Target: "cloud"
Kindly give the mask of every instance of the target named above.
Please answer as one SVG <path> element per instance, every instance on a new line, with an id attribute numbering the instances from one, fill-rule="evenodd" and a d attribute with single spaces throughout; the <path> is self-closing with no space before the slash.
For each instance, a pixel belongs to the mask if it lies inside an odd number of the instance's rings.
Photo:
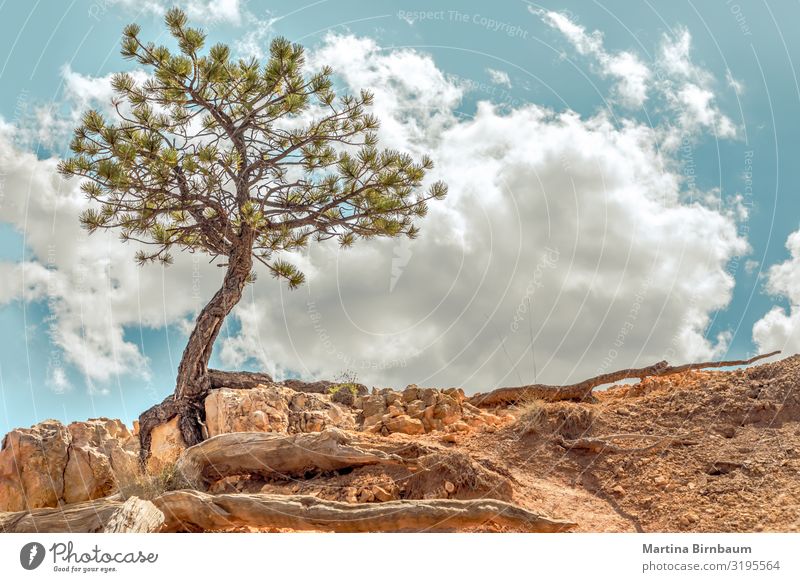
<path id="1" fill-rule="evenodd" d="M 106 0 L 111 4 L 115 4 L 127 9 L 139 12 L 148 12 L 160 16 L 164 14 L 171 7 L 176 6 L 184 10 L 192 21 L 204 23 L 224 22 L 236 25 L 241 24 L 243 19 L 243 8 L 241 0 Z"/>
<path id="2" fill-rule="evenodd" d="M 728 86 L 734 90 L 737 95 L 741 95 L 745 89 L 743 83 L 735 78 L 733 76 L 730 70 L 726 70 L 726 79 Z"/>
<path id="3" fill-rule="evenodd" d="M 730 119 L 719 111 L 713 103 L 714 99 L 713 92 L 688 82 L 675 92 L 670 92 L 668 96 L 675 108 L 680 111 L 680 125 L 687 128 L 697 126 L 712 128 L 719 137 L 732 137 L 736 136 L 736 130 Z"/>
<path id="4" fill-rule="evenodd" d="M 312 248 L 305 260 L 315 267 L 305 289 L 290 293 L 271 281 L 258 280 L 251 298 L 236 311 L 242 327 L 240 337 L 223 340 L 222 357 L 232 367 L 252 358 L 275 373 L 330 377 L 352 368 L 363 382 L 379 384 L 414 382 L 485 389 L 495 384 L 531 381 L 531 328 L 541 379 L 559 382 L 594 374 L 599 368 L 649 363 L 666 357 L 675 361 L 711 358 L 728 348 L 725 333 L 711 342 L 703 335 L 711 313 L 729 303 L 733 280 L 724 270 L 731 257 L 748 253 L 747 242 L 737 235 L 734 214 L 683 202 L 683 180 L 670 151 L 658 151 L 660 131 L 631 121 L 617 127 L 602 115 L 584 119 L 572 112 L 555 112 L 531 105 L 501 112 L 488 103 L 481 103 L 473 120 L 462 120 L 454 113 L 461 89 L 439 72 L 429 57 L 414 51 L 384 51 L 371 40 L 331 35 L 315 57 L 334 66 L 351 91 L 365 86 L 375 90 L 383 144 L 431 154 L 438 166 L 433 177 L 447 180 L 451 194 L 443 203 L 432 204 L 418 241 L 370 241 L 345 252 L 327 244 Z M 536 310 L 531 324 L 527 311 L 530 300 Z"/>
<path id="5" fill-rule="evenodd" d="M 736 128 L 732 121 L 720 111 L 715 102 L 715 97 L 712 87 L 714 80 L 710 73 L 692 62 L 690 57 L 691 47 L 691 36 L 688 30 L 680 28 L 672 36 L 664 34 L 660 48 L 658 64 L 661 69 L 659 76 L 658 86 L 668 103 L 679 117 L 679 123 L 684 129 L 696 126 L 712 130 L 718 137 L 729 138 L 736 136 Z"/>
<path id="6" fill-rule="evenodd" d="M 330 35 L 309 57 L 309 65 L 331 64 L 348 90 L 373 89 L 382 145 L 431 155 L 438 165 L 429 179 L 444 179 L 450 186 L 449 198 L 432 206 L 415 241 L 382 240 L 363 242 L 347 252 L 325 243 L 291 259 L 304 265 L 308 284 L 294 293 L 268 276 L 259 277 L 235 312 L 242 331 L 218 344 L 219 353 L 227 366 L 256 365 L 279 376 L 332 377 L 350 368 L 364 382 L 377 385 L 460 385 L 472 390 L 530 381 L 534 354 L 541 381 L 566 382 L 610 369 L 668 359 L 676 362 L 714 357 L 727 348 L 727 337 L 705 338 L 709 314 L 728 305 L 734 281 L 724 269 L 731 257 L 748 253 L 747 241 L 738 236 L 734 213 L 687 201 L 676 152 L 660 143 L 661 131 L 628 119 L 613 123 L 602 114 L 584 118 L 571 111 L 556 112 L 535 105 L 498 109 L 483 101 L 471 120 L 457 113 L 464 89 L 440 70 L 430 56 L 410 49 L 385 50 L 371 39 Z M 24 265 L 0 264 L 0 273 L 14 282 L 0 294 L 0 301 L 46 301 L 53 315 L 52 338 L 69 363 L 100 384 L 117 374 L 146 372 L 146 361 L 126 330 L 184 322 L 220 284 L 220 270 L 190 255 L 178 255 L 174 266 L 137 268 L 131 258 L 137 247 L 121 245 L 113 232 L 86 237 L 79 229 L 76 216 L 85 203 L 75 181 L 63 182 L 54 172 L 55 160 L 41 160 L 13 145 L 13 127 L 0 132 L 0 165 L 6 178 L 6 197 L 0 217 L 25 234 L 32 255 Z M 75 98 L 103 99 L 102 78 L 82 87 L 84 77 L 74 77 Z"/>
<path id="7" fill-rule="evenodd" d="M 241 38 L 237 39 L 234 44 L 237 54 L 243 58 L 251 58 L 262 59 L 269 55 L 269 45 L 268 40 L 273 31 L 273 24 L 277 19 L 260 20 L 256 19 Z"/>
<path id="8" fill-rule="evenodd" d="M 491 68 L 487 68 L 486 70 L 492 83 L 496 85 L 504 86 L 511 89 L 511 81 L 509 76 L 507 72 Z"/>
<path id="9" fill-rule="evenodd" d="M 758 321 L 753 325 L 753 340 L 761 353 L 776 350 L 781 350 L 791 353 L 800 352 L 800 229 L 790 234 L 785 244 L 790 254 L 789 258 L 783 262 L 770 267 L 766 275 L 766 290 L 775 297 L 782 298 L 788 302 L 788 308 L 776 305 Z"/>
<path id="10" fill-rule="evenodd" d="M 619 101 L 626 107 L 639 108 L 645 104 L 652 74 L 649 68 L 633 53 L 626 51 L 611 53 L 605 51 L 602 32 L 596 31 L 588 33 L 585 28 L 575 23 L 567 16 L 559 12 L 539 10 L 529 7 L 530 11 L 539 16 L 550 26 L 560 31 L 581 55 L 593 57 L 598 63 L 601 76 L 613 78 L 617 81 L 614 90 Z"/>
<path id="11" fill-rule="evenodd" d="M 98 77 L 82 74 L 73 70 L 69 64 L 65 64 L 60 71 L 63 89 L 59 99 L 47 104 L 35 104 L 24 112 L 15 130 L 14 138 L 17 144 L 28 149 L 46 148 L 51 151 L 66 151 L 74 129 L 78 124 L 83 113 L 90 108 L 96 109 L 108 117 L 116 114 L 112 103 L 113 89 L 111 83 L 113 74 Z M 143 70 L 134 70 L 129 72 L 137 83 L 141 83 L 148 77 Z"/>
<path id="12" fill-rule="evenodd" d="M 664 34 L 659 51 L 659 65 L 666 73 L 665 77 L 681 79 L 693 79 L 702 84 L 712 81 L 711 75 L 707 72 L 693 63 L 690 56 L 691 50 L 691 35 L 687 29 L 679 27 L 673 35 Z"/>
<path id="13" fill-rule="evenodd" d="M 325 64 L 330 65 L 349 88 L 361 87 L 370 89 L 375 95 L 374 112 L 382 122 L 382 138 L 393 147 L 407 150 L 415 143 L 435 143 L 441 138 L 443 129 L 454 122 L 452 112 L 459 104 L 465 90 L 461 86 L 447 78 L 430 57 L 408 49 L 385 51 L 372 39 L 355 37 L 351 35 L 339 36 L 328 34 L 322 45 L 310 54 L 308 60 L 310 69 L 318 70 Z"/>
<path id="14" fill-rule="evenodd" d="M 64 181 L 56 172 L 56 158 L 41 159 L 17 146 L 16 128 L 0 121 L 0 168 L 5 196 L 0 207 L 0 220 L 24 235 L 28 257 L 23 263 L 0 262 L 0 274 L 4 282 L 0 296 L 0 306 L 15 301 L 42 302 L 50 312 L 48 331 L 51 341 L 63 356 L 63 363 L 74 365 L 99 392 L 107 382 L 118 374 L 132 374 L 147 377 L 147 363 L 138 345 L 126 337 L 126 329 L 157 328 L 181 320 L 199 306 L 199 295 L 207 297 L 219 283 L 219 269 L 194 260 L 189 256 L 179 256 L 175 268 L 137 267 L 133 259 L 136 246 L 120 244 L 117 233 L 98 233 L 89 238 L 79 226 L 78 215 L 87 203 L 79 189 L 77 180 Z M 60 379 L 59 365 L 49 374 L 53 389 L 60 390 L 68 388 Z"/>
<path id="15" fill-rule="evenodd" d="M 687 29 L 678 27 L 673 34 L 664 34 L 658 47 L 656 61 L 647 65 L 636 55 L 629 51 L 612 52 L 605 48 L 603 34 L 598 31 L 588 32 L 564 13 L 542 10 L 529 7 L 530 11 L 564 36 L 580 55 L 590 57 L 595 60 L 599 75 L 616 80 L 613 98 L 627 108 L 642 108 L 648 100 L 656 99 L 664 103 L 674 117 L 679 132 L 693 134 L 699 129 L 713 131 L 719 138 L 731 138 L 736 136 L 736 128 L 732 121 L 718 109 L 713 89 L 714 78 L 708 71 L 697 65 L 691 60 L 691 35 Z M 735 90 L 741 89 L 727 71 L 726 82 Z"/>
<path id="16" fill-rule="evenodd" d="M 62 394 L 71 390 L 72 386 L 63 367 L 54 363 L 47 371 L 47 382 L 52 391 L 57 394 Z"/>

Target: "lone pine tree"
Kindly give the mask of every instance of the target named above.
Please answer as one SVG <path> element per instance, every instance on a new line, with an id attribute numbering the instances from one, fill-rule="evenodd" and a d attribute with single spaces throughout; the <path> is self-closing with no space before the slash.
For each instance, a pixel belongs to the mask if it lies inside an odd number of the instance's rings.
<path id="1" fill-rule="evenodd" d="M 176 416 L 187 446 L 202 441 L 203 399 L 210 388 L 208 361 L 224 319 L 241 299 L 244 286 L 254 279 L 254 261 L 294 288 L 303 283 L 303 273 L 281 258 L 281 252 L 302 249 L 311 241 L 335 239 L 345 248 L 360 239 L 417 235 L 414 218 L 426 215 L 428 200 L 444 198 L 447 187 L 439 181 L 424 189 L 422 180 L 433 163 L 425 156 L 419 162 L 406 153 L 378 148 L 378 120 L 366 110 L 372 103 L 372 94 L 336 96 L 328 66 L 313 74 L 306 73 L 303 48 L 280 37 L 272 41 L 267 61 L 233 59 L 229 47 L 218 43 L 204 53 L 205 32 L 188 26 L 185 13 L 175 8 L 166 13 L 165 23 L 179 50 L 140 41 L 140 29 L 135 23 L 124 28 L 121 54 L 145 67 L 149 76 L 141 83 L 127 72 L 113 76 L 115 114 L 106 116 L 95 110 L 86 111 L 70 145 L 74 155 L 60 164 L 62 175 L 82 177 L 81 187 L 90 202 L 80 221 L 90 233 L 103 229 L 118 229 L 121 239 L 141 245 L 135 256 L 141 265 L 156 261 L 169 265 L 174 250 L 206 253 L 226 268 L 221 287 L 198 315 L 179 366 L 174 394 L 139 417 L 143 460 L 149 455 L 150 433 L 155 426 Z"/>

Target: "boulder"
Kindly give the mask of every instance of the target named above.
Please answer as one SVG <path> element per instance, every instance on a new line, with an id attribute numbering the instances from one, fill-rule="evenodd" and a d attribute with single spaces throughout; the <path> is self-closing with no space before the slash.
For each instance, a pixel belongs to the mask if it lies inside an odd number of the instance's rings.
<path id="1" fill-rule="evenodd" d="M 469 417 L 465 422 L 470 428 L 477 429 L 485 427 L 488 423 L 481 417 Z"/>
<path id="2" fill-rule="evenodd" d="M 62 503 L 75 503 L 104 497 L 116 490 L 120 481 L 129 479 L 138 473 L 138 440 L 121 421 L 101 418 L 71 424 L 67 427 L 55 420 L 46 420 L 28 429 L 17 429 L 7 433 L 0 451 L 0 511 L 20 511 L 57 506 Z"/>
<path id="3" fill-rule="evenodd" d="M 445 431 L 467 432 L 470 428 L 492 430 L 505 421 L 468 403 L 463 390 L 459 388 L 449 388 L 442 390 L 431 388 L 421 388 L 412 384 L 400 393 L 389 389 L 373 390 L 371 394 L 363 396 L 356 400 L 355 407 L 360 408 L 361 430 L 373 433 L 389 434 L 393 432 L 405 432 L 409 434 L 419 434 L 420 423 L 424 432 Z M 418 422 L 409 423 L 404 417 L 408 417 Z"/>
<path id="4" fill-rule="evenodd" d="M 20 511 L 28 509 L 56 506 L 61 498 L 64 488 L 64 470 L 69 456 L 70 434 L 63 424 L 55 420 L 47 420 L 28 429 L 17 429 L 7 433 L 0 451 L 0 511 Z"/>
<path id="5" fill-rule="evenodd" d="M 377 414 L 372 416 L 366 417 L 363 422 L 363 429 L 368 430 L 374 427 L 379 425 L 382 421 L 384 415 L 380 414 Z"/>
<path id="6" fill-rule="evenodd" d="M 402 406 L 397 406 L 394 404 L 390 404 L 387 409 L 386 415 L 391 418 L 397 417 L 402 415 L 406 412 Z"/>
<path id="7" fill-rule="evenodd" d="M 421 418 L 424 412 L 425 407 L 424 403 L 420 400 L 415 400 L 408 403 L 406 407 L 406 413 L 413 418 Z"/>
<path id="8" fill-rule="evenodd" d="M 327 418 L 323 411 L 303 411 L 301 412 L 291 412 L 289 418 L 289 432 L 298 433 L 319 432 L 325 429 L 327 425 Z"/>
<path id="9" fill-rule="evenodd" d="M 391 433 L 400 433 L 412 435 L 422 434 L 425 432 L 425 428 L 420 420 L 414 419 L 407 415 L 402 415 L 384 420 L 384 425 Z"/>
<path id="10" fill-rule="evenodd" d="M 402 394 L 392 391 L 385 394 L 384 399 L 387 405 L 390 406 L 397 403 L 400 406 L 402 406 Z"/>
<path id="11" fill-rule="evenodd" d="M 236 432 L 288 432 L 289 403 L 295 392 L 274 386 L 260 386 L 252 389 L 235 389 L 223 388 L 211 391 L 205 400 L 206 426 L 209 437 L 221 434 Z"/>
<path id="12" fill-rule="evenodd" d="M 209 437 L 234 432 L 269 432 L 292 433 L 316 432 L 332 427 L 351 429 L 355 427 L 354 415 L 349 409 L 332 401 L 330 394 L 299 393 L 292 389 L 279 385 L 263 385 L 248 389 L 232 389 L 224 388 L 212 390 L 205 400 L 206 426 Z"/>
<path id="13" fill-rule="evenodd" d="M 363 416 L 364 418 L 379 417 L 386 413 L 387 405 L 382 394 L 373 394 L 373 395 L 365 396 L 361 399 L 361 405 Z"/>
<path id="14" fill-rule="evenodd" d="M 419 388 L 415 385 L 411 384 L 405 389 L 402 394 L 402 399 L 404 403 L 409 403 L 415 401 L 419 399 Z"/>
<path id="15" fill-rule="evenodd" d="M 111 493 L 116 488 L 116 480 L 108 457 L 92 446 L 84 448 L 78 448 L 71 454 L 64 473 L 64 481 L 63 500 L 67 503 L 73 503 L 89 499 L 104 497 Z"/>
<path id="16" fill-rule="evenodd" d="M 357 399 L 368 392 L 366 386 L 353 382 L 347 382 L 339 383 L 328 381 L 323 381 L 307 382 L 295 379 L 290 379 L 282 382 L 281 384 L 298 392 L 328 395 L 333 402 L 347 406 L 352 406 Z"/>
<path id="17" fill-rule="evenodd" d="M 154 428 L 151 433 L 151 454 L 147 462 L 147 469 L 150 474 L 158 474 L 176 462 L 182 451 L 186 449 L 186 444 L 180 431 L 178 424 L 178 418 L 174 417 L 169 421 Z"/>
<path id="18" fill-rule="evenodd" d="M 418 398 L 423 401 L 426 407 L 435 405 L 439 398 L 440 392 L 432 388 L 426 388 L 418 390 Z"/>
<path id="19" fill-rule="evenodd" d="M 463 404 L 466 399 L 463 389 L 454 387 L 442 390 L 443 394 L 448 396 L 454 400 L 460 405 Z"/>
<path id="20" fill-rule="evenodd" d="M 385 502 L 392 501 L 399 498 L 399 492 L 397 486 L 392 483 L 387 487 L 383 487 L 379 485 L 373 485 L 372 488 L 373 498 L 380 502 Z"/>
<path id="21" fill-rule="evenodd" d="M 436 419 L 441 420 L 444 425 L 452 424 L 460 420 L 462 413 L 460 406 L 455 401 L 444 401 L 437 404 L 433 407 L 433 418 Z"/>
<path id="22" fill-rule="evenodd" d="M 128 482 L 138 474 L 138 440 L 120 420 L 102 418 L 69 424 L 68 428 L 71 438 L 71 444 L 69 458 L 64 471 L 64 483 L 63 500 L 67 503 L 74 503 L 104 497 L 115 490 L 120 482 Z"/>

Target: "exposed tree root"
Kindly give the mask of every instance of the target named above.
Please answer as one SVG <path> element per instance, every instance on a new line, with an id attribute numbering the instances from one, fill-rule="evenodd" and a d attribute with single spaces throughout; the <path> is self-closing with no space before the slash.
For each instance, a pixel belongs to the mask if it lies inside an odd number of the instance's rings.
<path id="1" fill-rule="evenodd" d="M 48 532 L 91 533 L 104 531 L 106 525 L 118 509 L 122 507 L 122 502 L 117 498 L 106 498 L 57 508 L 39 509 L 28 512 L 0 513 L 0 532 L 11 533 L 43 533 Z"/>
<path id="2" fill-rule="evenodd" d="M 190 490 L 167 492 L 153 501 L 165 515 L 166 521 L 162 532 L 222 530 L 235 527 L 282 528 L 304 531 L 355 532 L 403 532 L 460 530 L 489 523 L 529 532 L 555 532 L 566 531 L 577 525 L 570 522 L 552 519 L 502 501 L 484 499 L 471 501 L 451 500 L 407 500 L 368 504 L 351 504 L 322 500 L 312 496 L 287 496 L 263 494 L 235 494 L 213 495 Z"/>
<path id="3" fill-rule="evenodd" d="M 175 400 L 173 395 L 169 395 L 162 403 L 153 406 L 142 413 L 139 417 L 140 465 L 144 468 L 150 455 L 152 432 L 156 427 L 170 421 L 174 416 L 179 416 L 179 426 L 183 439 L 189 447 L 202 441 L 204 437 L 202 427 L 204 416 L 203 400 L 197 401 L 187 399 Z"/>
<path id="4" fill-rule="evenodd" d="M 590 437 L 571 440 L 562 438 L 557 439 L 558 444 L 568 450 L 585 450 L 596 454 L 609 453 L 623 453 L 628 454 L 660 451 L 671 446 L 689 446 L 699 444 L 691 435 L 659 435 L 637 434 L 620 434 L 601 437 Z M 620 447 L 609 442 L 616 439 L 657 439 L 654 443 L 643 447 L 627 448 Z"/>
<path id="5" fill-rule="evenodd" d="M 211 389 L 224 388 L 248 389 L 263 384 L 273 384 L 273 379 L 268 373 L 248 372 L 237 372 L 209 369 L 208 374 Z"/>
<path id="6" fill-rule="evenodd" d="M 179 425 L 184 441 L 190 446 L 202 442 L 205 438 L 203 427 L 205 418 L 204 401 L 208 391 L 195 393 L 178 401 L 172 394 L 159 404 L 153 406 L 139 416 L 140 462 L 144 468 L 150 455 L 152 429 L 167 422 L 176 416 L 180 416 Z M 350 384 L 337 390 L 337 384 L 329 381 L 306 382 L 298 380 L 289 380 L 280 383 L 298 392 L 330 394 L 333 401 L 347 405 L 352 405 L 356 396 L 366 394 L 368 389 L 362 384 Z M 241 389 L 250 389 L 262 385 L 275 384 L 270 374 L 254 372 L 237 372 L 209 369 L 207 376 L 210 389 L 226 388 Z"/>
<path id="7" fill-rule="evenodd" d="M 164 514 L 150 501 L 140 499 L 136 497 L 131 497 L 112 514 L 104 529 L 104 533 L 149 533 L 158 531 L 164 526 Z"/>
<path id="8" fill-rule="evenodd" d="M 246 526 L 261 528 L 282 528 L 305 531 L 352 532 L 453 531 L 492 523 L 519 531 L 534 532 L 561 532 L 573 528 L 577 524 L 544 516 L 518 506 L 494 499 L 460 500 L 407 500 L 365 504 L 351 504 L 319 499 L 313 496 L 291 496 L 264 494 L 232 494 L 214 495 L 192 490 L 167 492 L 151 502 L 132 498 L 123 504 L 118 498 L 107 498 L 59 508 L 0 514 L 0 531 L 10 533 L 36 533 L 59 532 L 84 533 L 107 532 L 167 532 L 220 530 Z"/>
<path id="9" fill-rule="evenodd" d="M 178 469 L 193 486 L 204 487 L 224 477 L 240 475 L 258 475 L 269 478 L 292 476 L 302 476 L 310 472 L 324 472 L 384 463 L 400 464 L 404 461 L 399 457 L 354 441 L 353 437 L 336 428 L 330 428 L 320 432 L 289 435 L 277 433 L 231 433 L 218 435 L 185 450 L 178 461 Z"/>
<path id="10" fill-rule="evenodd" d="M 522 401 L 533 400 L 558 401 L 565 400 L 587 400 L 595 387 L 634 378 L 642 379 L 654 376 L 663 376 L 701 369 L 748 365 L 762 359 L 777 355 L 780 351 L 770 353 L 756 356 L 747 360 L 737 360 L 695 363 L 676 366 L 670 366 L 665 360 L 650 366 L 642 368 L 630 368 L 599 375 L 575 384 L 563 386 L 536 384 L 518 387 L 500 388 L 485 394 L 477 394 L 468 400 L 472 405 L 485 407 L 512 404 Z"/>

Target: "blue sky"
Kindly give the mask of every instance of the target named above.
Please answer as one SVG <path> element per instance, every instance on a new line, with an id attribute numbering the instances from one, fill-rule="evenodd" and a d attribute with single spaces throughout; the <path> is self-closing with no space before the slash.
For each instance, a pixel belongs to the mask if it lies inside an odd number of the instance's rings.
<path id="1" fill-rule="evenodd" d="M 800 42 L 790 28 L 800 15 L 797 3 L 754 1 L 702 3 L 682 2 L 522 2 L 322 1 L 314 3 L 229 1 L 213 19 L 203 15 L 203 0 L 186 0 L 192 14 L 210 33 L 210 40 L 229 42 L 242 51 L 264 48 L 273 36 L 282 35 L 324 55 L 333 35 L 372 40 L 383 57 L 405 50 L 430 60 L 447 81 L 463 90 L 450 115 L 472 121 L 481 101 L 493 102 L 501 116 L 531 104 L 556 112 L 573 111 L 585 120 L 605 111 L 616 128 L 628 122 L 651 128 L 674 123 L 681 113 L 653 96 L 641 107 L 623 107 L 614 95 L 620 79 L 604 69 L 603 55 L 633 54 L 657 76 L 659 67 L 670 68 L 659 51 L 665 40 L 687 32 L 691 39 L 691 61 L 711 93 L 716 111 L 732 122 L 736 136 L 719 136 L 719 126 L 691 129 L 691 145 L 669 153 L 677 176 L 692 176 L 693 193 L 684 182 L 685 205 L 694 197 L 719 189 L 718 211 L 734 213 L 732 200 L 740 193 L 747 215 L 730 223 L 751 248 L 739 258 L 728 252 L 721 260 L 735 284 L 721 307 L 703 307 L 708 322 L 701 334 L 714 343 L 721 332 L 729 337 L 719 355 L 739 357 L 770 346 L 794 351 L 792 265 L 786 242 L 800 223 L 796 193 L 800 182 L 797 160 L 800 95 L 794 61 L 800 54 Z M 90 377 L 53 336 L 52 326 L 59 317 L 46 293 L 26 295 L 10 291 L 0 307 L 0 387 L 2 398 L 0 433 L 50 417 L 68 421 L 98 415 L 131 418 L 170 392 L 190 313 L 164 315 L 163 321 L 123 326 L 122 342 L 132 346 L 131 364 L 103 377 Z M 12 141 L 18 152 L 34 153 L 43 162 L 66 154 L 63 138 L 40 136 L 56 118 L 68 123 L 76 92 L 67 95 L 67 71 L 88 80 L 133 67 L 118 55 L 121 27 L 134 20 L 142 25 L 142 37 L 155 39 L 164 34 L 158 11 L 168 3 L 96 0 L 0 2 L 0 117 L 18 132 Z M 475 330 L 472 343 L 459 346 L 431 340 L 425 351 L 439 358 L 435 364 L 400 366 L 386 377 L 387 384 L 423 379 L 482 388 L 495 377 L 490 370 L 510 368 L 496 382 L 528 379 L 517 367 L 517 349 L 508 330 L 491 315 L 492 326 Z M 231 339 L 226 357 L 218 348 L 213 365 L 264 368 L 262 357 L 277 359 L 280 352 L 266 340 L 266 357 L 252 343 L 258 323 L 281 310 L 286 291 L 265 283 L 252 289 L 250 319 L 232 317 L 224 335 Z M 48 228 L 47 221 L 20 223 L 0 222 L 0 263 L 47 262 L 47 257 L 26 243 L 31 232 Z M 608 350 L 579 350 L 582 366 L 558 367 L 567 357 L 554 348 L 548 379 L 556 382 L 594 371 Z M 493 355 L 479 375 L 459 369 L 451 378 L 446 372 L 449 354 L 473 349 L 480 342 Z M 602 54 L 576 45 L 545 16 L 552 10 L 590 33 L 602 32 Z M 780 333 L 763 331 L 760 342 L 754 342 L 753 328 L 775 305 L 786 309 Z M 330 374 L 335 367 L 305 368 L 284 361 L 282 375 Z M 616 368 L 663 354 L 661 347 L 620 356 Z M 23 203 L 37 191 L 11 191 L 10 181 L 3 186 L 3 204 Z M 141 304 L 164 292 L 150 287 L 136 290 Z M 770 284 L 769 267 L 784 265 Z M 51 117 L 35 116 L 37 109 L 51 107 Z M 535 262 L 538 253 L 531 247 L 522 256 Z M 700 348 L 674 356 L 708 355 Z M 536 341 L 547 354 L 547 333 Z M 564 342 L 561 327 L 550 343 Z M 650 331 L 661 334 L 657 317 Z M 339 313 L 327 317 L 333 329 Z M 374 380 L 366 365 L 363 380 Z M 342 333 L 337 344 L 350 346 Z M 18 285 L 10 276 L 2 285 Z M 384 321 L 366 313 L 365 320 Z M 624 326 L 624 316 L 611 327 Z"/>

